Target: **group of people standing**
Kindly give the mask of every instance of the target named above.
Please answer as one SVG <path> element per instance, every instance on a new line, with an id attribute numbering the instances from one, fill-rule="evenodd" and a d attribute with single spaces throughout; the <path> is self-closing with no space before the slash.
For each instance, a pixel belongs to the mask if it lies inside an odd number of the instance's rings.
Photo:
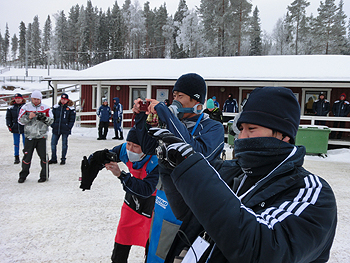
<path id="1" fill-rule="evenodd" d="M 240 115 L 234 124 L 239 132 L 234 146 L 237 159 L 225 161 L 219 158 L 224 146 L 224 130 L 222 124 L 203 112 L 206 94 L 206 84 L 202 77 L 194 72 L 180 76 L 173 88 L 173 102 L 169 106 L 154 99 L 145 99 L 150 103 L 146 111 L 140 110 L 141 98 L 134 101 L 135 126 L 131 128 L 125 143 L 110 150 L 98 150 L 82 160 L 82 181 L 80 186 L 83 190 L 90 189 L 92 183 L 101 169 L 105 168 L 120 180 L 126 193 L 111 259 L 113 263 L 127 263 L 131 245 L 138 245 L 146 248 L 146 263 L 181 262 L 192 256 L 195 262 L 326 262 L 329 257 L 337 222 L 337 210 L 335 198 L 332 190 L 325 180 L 302 168 L 306 147 L 294 145 L 300 119 L 300 106 L 291 90 L 283 87 L 270 87 L 258 88 L 251 92 Z M 148 114 L 157 114 L 162 126 L 153 128 L 147 121 Z M 124 171 L 118 166 L 120 161 L 127 165 L 129 172 Z M 277 103 L 271 104 L 271 99 Z"/>
<path id="2" fill-rule="evenodd" d="M 41 170 L 38 182 L 45 182 L 49 176 L 49 164 L 58 164 L 57 151 L 57 145 L 60 138 L 62 138 L 62 150 L 61 154 L 60 165 L 65 165 L 68 148 L 68 136 L 70 135 L 76 119 L 76 113 L 73 101 L 69 99 L 69 95 L 65 93 L 62 94 L 59 102 L 51 108 L 42 103 L 42 93 L 36 89 L 31 95 L 28 104 L 25 98 L 20 93 L 16 93 L 11 101 L 6 113 L 6 125 L 13 136 L 14 148 L 14 164 L 20 164 L 20 139 L 22 136 L 23 150 L 22 169 L 19 174 L 18 182 L 23 184 L 30 172 L 31 160 L 35 149 L 40 158 Z M 119 102 L 119 98 L 113 98 L 115 104 L 113 109 L 114 113 L 113 117 L 116 133 L 116 139 L 123 139 L 123 134 L 121 126 L 122 120 L 122 106 Z M 52 128 L 51 147 L 51 159 L 48 158 L 46 147 L 47 133 L 49 126 Z M 100 110 L 101 114 L 105 114 L 104 110 Z M 105 119 L 101 118 L 101 122 Z"/>
<path id="3" fill-rule="evenodd" d="M 102 105 L 99 107 L 97 111 L 97 115 L 100 119 L 98 129 L 98 136 L 97 140 L 106 140 L 107 135 L 108 133 L 108 129 L 111 117 L 112 117 L 112 110 L 109 106 L 108 104 L 108 100 L 104 98 L 102 101 Z M 115 135 L 112 139 L 122 140 L 124 139 L 123 134 L 122 124 L 123 116 L 123 107 L 118 97 L 113 98 L 113 100 L 114 105 L 113 106 L 113 123 L 115 134 Z"/>
<path id="4" fill-rule="evenodd" d="M 325 93 L 321 92 L 318 99 L 313 103 L 313 105 L 312 109 L 315 116 L 327 116 L 329 113 L 331 111 L 335 117 L 347 117 L 347 116 L 350 112 L 350 104 L 346 99 L 346 94 L 342 93 L 339 98 L 339 99 L 334 102 L 332 107 L 331 109 L 330 103 L 325 97 Z M 334 121 L 333 126 L 335 128 L 344 128 L 345 126 L 345 122 L 341 121 Z M 337 135 L 336 132 L 333 131 L 330 136 L 331 139 L 337 137 L 337 139 L 341 139 L 342 135 L 342 133 L 340 130 Z M 326 125 L 326 121 L 315 121 L 316 125 Z"/>

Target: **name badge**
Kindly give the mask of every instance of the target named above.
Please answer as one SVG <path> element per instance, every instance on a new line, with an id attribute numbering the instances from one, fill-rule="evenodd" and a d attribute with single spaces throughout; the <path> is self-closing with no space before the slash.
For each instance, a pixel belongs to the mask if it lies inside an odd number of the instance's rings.
<path id="1" fill-rule="evenodd" d="M 183 263 L 196 263 L 201 257 L 205 251 L 209 246 L 209 243 L 201 237 L 199 235 L 192 245 L 189 249 L 182 262 Z"/>

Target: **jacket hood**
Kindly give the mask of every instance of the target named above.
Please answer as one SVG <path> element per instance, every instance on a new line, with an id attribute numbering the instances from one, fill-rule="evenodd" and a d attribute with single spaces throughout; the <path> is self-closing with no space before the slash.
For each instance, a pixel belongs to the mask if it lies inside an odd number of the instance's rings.
<path id="1" fill-rule="evenodd" d="M 15 105 L 16 104 L 15 99 L 12 99 L 9 104 L 10 105 Z M 26 99 L 23 98 L 22 103 L 19 105 L 25 104 L 26 103 Z"/>
<path id="2" fill-rule="evenodd" d="M 74 104 L 74 102 L 73 101 L 69 99 L 67 103 L 68 106 L 73 106 Z M 60 100 L 58 104 L 61 105 L 62 105 L 62 104 Z"/>
<path id="3" fill-rule="evenodd" d="M 112 99 L 116 101 L 115 102 L 114 104 L 118 104 L 120 102 L 119 97 L 115 97 Z"/>

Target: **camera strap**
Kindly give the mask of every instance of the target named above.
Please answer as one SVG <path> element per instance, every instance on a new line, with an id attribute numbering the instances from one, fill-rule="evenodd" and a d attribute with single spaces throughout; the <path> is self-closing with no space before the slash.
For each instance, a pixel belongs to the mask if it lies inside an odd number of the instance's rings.
<path id="1" fill-rule="evenodd" d="M 194 133 L 200 122 L 203 117 L 204 113 L 202 113 L 199 117 L 191 133 L 191 134 L 193 137 Z"/>

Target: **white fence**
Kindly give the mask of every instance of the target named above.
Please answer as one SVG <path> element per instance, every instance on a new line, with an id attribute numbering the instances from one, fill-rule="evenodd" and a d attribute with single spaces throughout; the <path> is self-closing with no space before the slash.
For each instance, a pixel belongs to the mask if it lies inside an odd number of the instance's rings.
<path id="1" fill-rule="evenodd" d="M 315 125 L 315 121 L 328 121 L 335 122 L 333 121 L 345 122 L 350 123 L 350 117 L 340 117 L 312 116 L 302 115 L 300 120 L 310 122 L 302 125 Z M 93 124 L 97 126 L 98 126 L 98 118 L 95 119 L 97 120 L 80 120 L 81 115 L 82 116 L 96 116 L 96 112 L 77 112 L 77 118 L 76 125 L 84 124 Z M 338 140 L 329 140 L 328 144 L 341 145 L 346 145 L 350 146 L 350 141 Z M 350 132 L 350 128 L 337 128 L 329 127 L 330 131 L 335 131 Z M 223 113 L 224 118 L 225 117 L 230 117 L 234 118 L 238 113 L 226 113 L 227 112 Z M 123 113 L 126 114 L 132 114 L 132 110 L 124 110 Z M 130 122 L 133 120 L 131 119 L 127 119 L 123 118 L 123 123 Z M 226 127 L 227 127 L 227 121 L 222 124 Z M 227 134 L 225 134 L 225 137 L 227 137 Z"/>

